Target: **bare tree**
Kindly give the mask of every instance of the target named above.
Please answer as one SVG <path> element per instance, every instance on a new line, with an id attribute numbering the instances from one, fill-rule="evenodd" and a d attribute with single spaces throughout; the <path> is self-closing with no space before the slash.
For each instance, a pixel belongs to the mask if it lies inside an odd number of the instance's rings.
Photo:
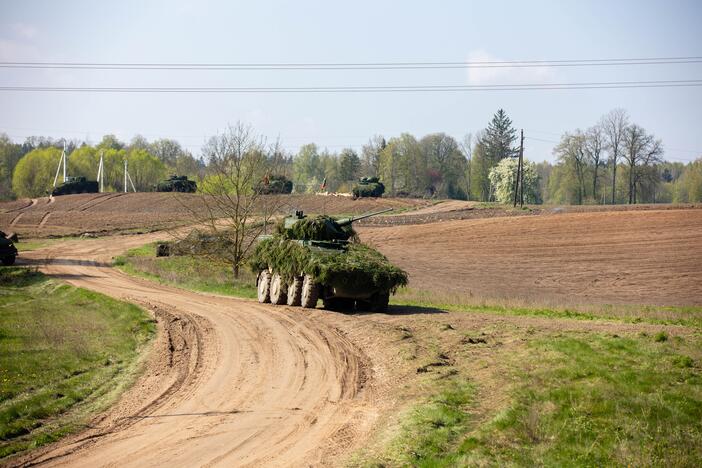
<path id="1" fill-rule="evenodd" d="M 606 148 L 609 153 L 609 157 L 612 168 L 612 192 L 611 203 L 616 204 L 616 178 L 617 164 L 622 151 L 624 135 L 626 129 L 628 125 L 628 115 L 624 109 L 618 108 L 611 111 L 603 117 L 600 123 L 602 127 L 605 139 Z"/>
<path id="2" fill-rule="evenodd" d="M 274 170 L 274 163 L 280 160 L 279 156 L 281 152 L 279 147 L 267 148 L 264 138 L 257 135 L 250 126 L 238 122 L 235 126 L 230 126 L 222 133 L 211 138 L 203 149 L 203 156 L 208 162 L 208 175 L 201 185 L 202 199 L 202 206 L 191 211 L 197 223 L 206 227 L 210 234 L 226 244 L 226 254 L 222 257 L 231 263 L 234 276 L 238 277 L 247 255 L 256 242 L 256 237 L 264 232 L 266 225 L 282 204 L 282 197 L 262 195 L 259 189 L 261 181 L 270 176 Z"/>
<path id="3" fill-rule="evenodd" d="M 376 135 L 369 139 L 367 144 L 363 145 L 361 152 L 361 172 L 366 176 L 378 176 L 380 173 L 381 152 L 387 145 L 385 138 L 380 135 Z"/>
<path id="4" fill-rule="evenodd" d="M 466 169 L 465 178 L 467 190 L 467 193 L 470 197 L 471 191 L 471 171 L 473 148 L 474 147 L 473 140 L 473 134 L 469 132 L 464 135 L 463 139 L 460 144 L 461 150 L 463 154 L 466 159 Z"/>
<path id="5" fill-rule="evenodd" d="M 598 170 L 603 164 L 603 162 L 601 158 L 605 143 L 605 135 L 601 125 L 596 125 L 587 130 L 585 137 L 584 146 L 585 152 L 589 161 L 593 167 L 593 198 L 597 201 L 597 192 Z"/>
<path id="6" fill-rule="evenodd" d="M 582 131 L 578 129 L 573 134 L 565 133 L 561 139 L 561 142 L 555 147 L 554 151 L 559 161 L 572 166 L 577 179 L 577 192 L 578 204 L 582 204 L 586 195 L 585 182 L 585 172 L 587 161 L 585 146 L 586 138 Z"/>
<path id="7" fill-rule="evenodd" d="M 648 168 L 662 161 L 661 157 L 663 153 L 662 144 L 661 140 L 656 140 L 654 136 L 648 133 L 640 126 L 634 124 L 627 127 L 624 136 L 624 157 L 629 167 L 628 199 L 630 204 L 637 204 L 637 187 L 646 173 Z"/>

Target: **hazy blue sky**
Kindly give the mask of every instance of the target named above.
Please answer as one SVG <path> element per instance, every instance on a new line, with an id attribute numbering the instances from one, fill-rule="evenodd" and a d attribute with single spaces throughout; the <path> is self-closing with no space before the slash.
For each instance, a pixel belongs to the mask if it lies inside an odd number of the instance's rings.
<path id="1" fill-rule="evenodd" d="M 0 61 L 145 62 L 354 62 L 500 60 L 538 60 L 702 56 L 702 1 L 482 1 L 335 2 L 331 1 L 124 1 L 102 2 L 94 1 L 0 1 Z M 502 106 L 527 138 L 526 157 L 536 160 L 551 159 L 552 142 L 564 131 L 593 125 L 601 115 L 618 106 L 627 109 L 632 119 L 663 139 L 667 159 L 688 160 L 702 154 L 702 88 L 363 94 L 91 94 L 0 92 L 0 128 L 18 141 L 31 134 L 98 140 L 107 132 L 127 140 L 139 132 L 148 138 L 173 137 L 197 154 L 204 139 L 239 119 L 253 124 L 258 131 L 272 139 L 279 135 L 290 152 L 311 141 L 335 151 L 347 146 L 358 148 L 376 133 L 389 137 L 408 131 L 418 136 L 441 130 L 458 138 L 485 127 L 494 112 Z M 301 86 L 514 83 L 702 79 L 702 64 L 687 65 L 504 70 L 336 71 L 170 71 L 0 70 L 0 86 Z"/>

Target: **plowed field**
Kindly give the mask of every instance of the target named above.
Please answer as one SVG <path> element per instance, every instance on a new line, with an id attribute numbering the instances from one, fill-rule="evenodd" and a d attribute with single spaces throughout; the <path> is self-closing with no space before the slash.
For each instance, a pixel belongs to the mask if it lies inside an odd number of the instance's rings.
<path id="1" fill-rule="evenodd" d="M 363 227 L 360 231 L 362 240 L 372 243 L 391 259 L 410 273 L 410 286 L 417 289 L 481 300 L 505 299 L 550 305 L 605 304 L 702 305 L 702 209 L 684 209 L 553 214 L 549 215 L 458 220 L 418 225 L 383 227 Z"/>

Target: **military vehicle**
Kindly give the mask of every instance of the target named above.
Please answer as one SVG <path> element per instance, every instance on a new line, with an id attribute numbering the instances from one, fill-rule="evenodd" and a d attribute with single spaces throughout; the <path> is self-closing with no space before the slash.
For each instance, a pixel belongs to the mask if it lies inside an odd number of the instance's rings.
<path id="1" fill-rule="evenodd" d="M 14 264 L 18 252 L 12 241 L 8 238 L 4 232 L 0 231 L 0 262 L 4 265 L 9 266 Z"/>
<path id="2" fill-rule="evenodd" d="M 389 297 L 399 287 L 407 284 L 407 273 L 393 265 L 379 252 L 359 242 L 351 225 L 355 221 L 393 210 L 389 209 L 353 218 L 337 219 L 327 216 L 306 217 L 302 211 L 285 218 L 274 235 L 263 236 L 249 262 L 250 267 L 257 276 L 257 294 L 259 302 L 316 308 L 318 299 L 322 299 L 325 309 L 345 311 L 360 310 L 383 312 L 387 310 Z"/>
<path id="3" fill-rule="evenodd" d="M 384 184 L 380 182 L 378 177 L 362 177 L 352 190 L 353 195 L 355 198 L 366 197 L 381 197 L 385 190 Z"/>
<path id="4" fill-rule="evenodd" d="M 258 184 L 257 189 L 261 194 L 291 194 L 293 187 L 293 182 L 282 175 L 274 175 L 265 178 Z"/>
<path id="5" fill-rule="evenodd" d="M 197 185 L 195 181 L 188 180 L 187 176 L 182 176 L 172 175 L 167 179 L 156 184 L 155 191 L 160 192 L 177 192 L 194 193 L 197 189 Z"/>
<path id="6" fill-rule="evenodd" d="M 85 177 L 79 176 L 81 177 L 67 177 L 65 181 L 60 185 L 54 188 L 51 193 L 52 196 L 57 196 L 69 194 L 88 193 L 99 193 L 98 181 L 88 181 Z"/>

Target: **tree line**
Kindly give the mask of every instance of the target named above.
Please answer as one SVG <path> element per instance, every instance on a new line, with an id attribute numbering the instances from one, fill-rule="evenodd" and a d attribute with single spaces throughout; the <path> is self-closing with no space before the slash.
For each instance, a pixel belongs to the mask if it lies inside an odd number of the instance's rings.
<path id="1" fill-rule="evenodd" d="M 161 139 L 149 143 L 143 136 L 136 136 L 127 144 L 120 141 L 113 135 L 106 135 L 96 146 L 74 140 L 66 142 L 68 176 L 83 176 L 90 180 L 96 180 L 99 158 L 103 156 L 105 175 L 105 189 L 109 191 L 123 191 L 124 161 L 128 161 L 130 177 L 138 191 L 148 191 L 168 174 L 176 173 L 198 178 L 203 168 L 202 162 L 196 159 L 175 140 Z M 29 137 L 23 144 L 13 143 L 7 135 L 0 134 L 0 199 L 10 199 L 16 197 L 35 197 L 44 195 L 51 190 L 61 154 L 63 150 L 64 141 L 41 137 Z"/>
<path id="2" fill-rule="evenodd" d="M 373 137 L 357 151 L 349 147 L 337 153 L 312 143 L 304 145 L 294 154 L 282 150 L 279 142 L 269 145 L 261 138 L 256 151 L 262 154 L 271 174 L 284 176 L 293 181 L 295 193 L 312 193 L 320 190 L 350 192 L 355 181 L 361 177 L 379 177 L 385 185 L 387 196 L 466 199 L 481 201 L 509 202 L 513 195 L 518 150 L 516 129 L 505 111 L 500 108 L 484 129 L 465 136 L 460 142 L 445 133 L 433 133 L 419 138 L 409 133 L 389 138 L 379 135 Z M 525 201 L 529 203 L 582 204 L 691 202 L 702 201 L 702 158 L 686 164 L 665 161 L 663 143 L 653 134 L 632 121 L 623 109 L 614 109 L 586 130 L 577 129 L 564 133 L 553 149 L 555 162 L 534 163 L 528 146 L 525 150 L 524 176 Z M 110 134 L 97 145 L 74 141 L 68 143 L 69 174 L 94 179 L 100 154 L 105 157 L 106 183 L 111 190 L 123 190 L 123 160 L 128 160 L 131 175 L 138 190 L 146 191 L 169 173 L 187 175 L 206 188 L 218 171 L 211 161 L 211 144 L 206 145 L 198 160 L 174 140 L 162 139 L 151 142 L 138 135 L 127 145 Z M 41 137 L 30 137 L 23 144 L 14 143 L 5 135 L 0 135 L 0 197 L 7 198 L 44 195 L 53 180 L 63 142 Z"/>

